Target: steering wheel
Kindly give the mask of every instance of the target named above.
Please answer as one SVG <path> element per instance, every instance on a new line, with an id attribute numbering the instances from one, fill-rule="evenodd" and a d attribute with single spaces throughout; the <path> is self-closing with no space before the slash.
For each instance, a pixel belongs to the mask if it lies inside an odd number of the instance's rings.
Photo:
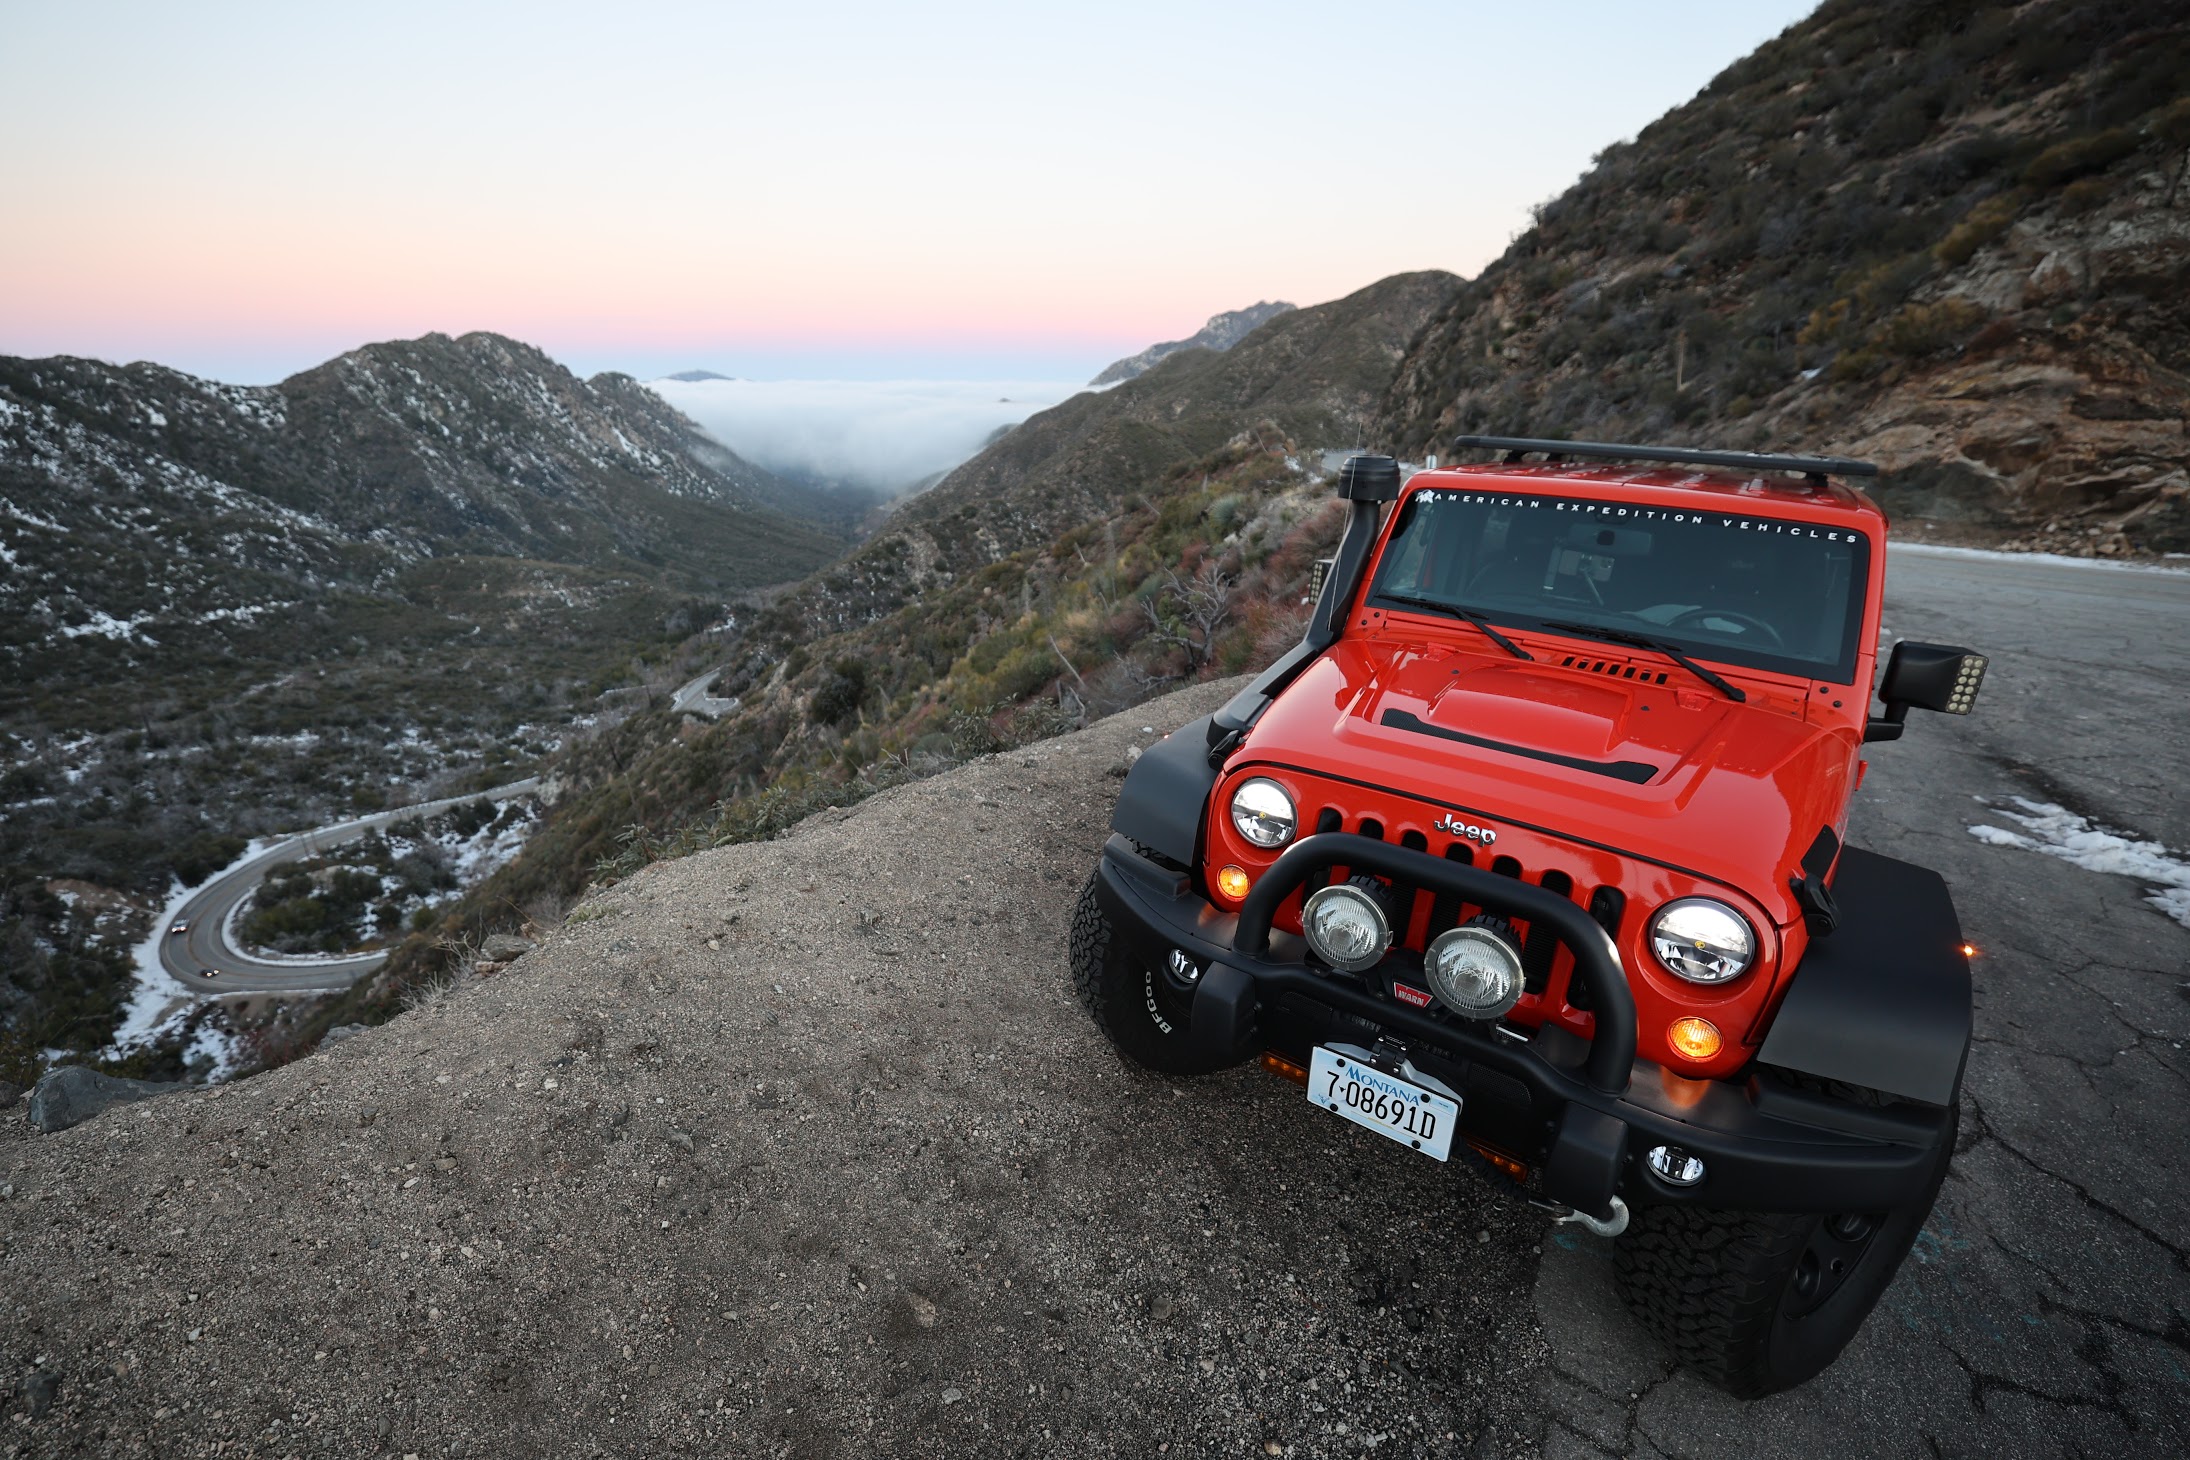
<path id="1" fill-rule="evenodd" d="M 1785 649 L 1784 640 L 1778 631 L 1770 624 L 1758 618 L 1733 610 L 1706 606 L 1689 610 L 1675 617 L 1669 624 L 1668 628 L 1677 628 L 1711 619 L 1728 621 L 1734 624 L 1741 635 L 1746 638 L 1753 632 L 1773 649 Z"/>

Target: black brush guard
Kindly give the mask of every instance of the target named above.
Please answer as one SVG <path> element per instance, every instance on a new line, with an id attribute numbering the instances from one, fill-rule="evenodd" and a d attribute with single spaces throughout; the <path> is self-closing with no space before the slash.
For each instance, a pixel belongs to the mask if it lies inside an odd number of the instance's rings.
<path id="1" fill-rule="evenodd" d="M 1368 838 L 1336 832 L 1312 835 L 1290 847 L 1258 881 L 1237 917 L 1218 911 L 1194 889 L 1184 872 L 1151 859 L 1123 835 L 1108 838 L 1096 893 L 1113 926 L 1118 955 L 1158 967 L 1171 949 L 1183 950 L 1201 970 L 1187 1032 L 1215 1063 L 1244 1062 L 1262 1049 L 1305 1042 L 1396 1040 L 1417 1063 L 1487 1110 L 1520 1109 L 1503 1144 L 1540 1170 L 1543 1193 L 1578 1210 L 1601 1214 L 1616 1194 L 1633 1203 L 1687 1202 L 1735 1209 L 1832 1212 L 1888 1209 L 1921 1195 L 1947 1112 L 1923 1105 L 1867 1106 L 1791 1085 L 1762 1071 L 1741 1080 L 1680 1080 L 1652 1061 L 1638 1061 L 1634 1002 L 1610 936 L 1579 905 L 1527 883 Z M 1524 1044 L 1493 1033 L 1489 1025 L 1431 1014 L 1386 998 L 1360 980 L 1309 964 L 1304 940 L 1272 929 L 1275 913 L 1294 892 L 1334 867 L 1383 876 L 1557 931 L 1594 1001 L 1595 1037 L 1587 1042 L 1550 1025 Z M 1641 1157 L 1661 1143 L 1703 1159 L 1708 1177 L 1696 1187 L 1678 1188 L 1652 1175 Z M 1409 977 L 1418 979 L 1419 955 L 1394 950 Z"/>

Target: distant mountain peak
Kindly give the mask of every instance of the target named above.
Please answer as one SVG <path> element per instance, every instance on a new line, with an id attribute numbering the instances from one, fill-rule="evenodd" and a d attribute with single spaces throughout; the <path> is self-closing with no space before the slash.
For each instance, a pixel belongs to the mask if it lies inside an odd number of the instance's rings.
<path id="1" fill-rule="evenodd" d="M 1185 349 L 1200 348 L 1221 352 L 1229 349 L 1268 320 L 1295 310 L 1296 305 L 1281 301 L 1262 301 L 1243 309 L 1220 313 L 1211 317 L 1199 332 L 1187 339 L 1155 344 L 1137 355 L 1116 361 L 1095 377 L 1091 384 L 1095 386 L 1111 385 L 1140 376 L 1169 356 Z"/>
<path id="2" fill-rule="evenodd" d="M 703 369 L 694 369 L 669 374 L 666 379 L 681 382 L 693 383 L 711 381 L 720 381 L 733 382 L 739 378 Z"/>

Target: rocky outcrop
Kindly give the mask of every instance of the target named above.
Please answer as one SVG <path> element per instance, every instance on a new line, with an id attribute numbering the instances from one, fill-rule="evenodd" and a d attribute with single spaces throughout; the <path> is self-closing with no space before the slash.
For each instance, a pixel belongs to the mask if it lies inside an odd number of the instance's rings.
<path id="1" fill-rule="evenodd" d="M 1431 321 L 1399 370 L 1380 417 L 1387 443 L 1406 452 L 1448 452 L 1457 432 L 1819 451 L 1873 458 L 1887 470 L 1875 489 L 1891 513 L 1968 524 L 2036 546 L 2098 551 L 2190 549 L 2190 196 L 2181 186 L 2190 119 L 2180 80 L 2190 66 L 2190 19 L 2159 1 L 2044 0 L 1983 23 L 1947 11 L 1846 0 L 1828 5 L 1718 76 L 1697 98 L 1602 154 L 1579 184 L 1538 210 L 1534 225 Z"/>
<path id="2" fill-rule="evenodd" d="M 64 1066 L 48 1072 L 33 1086 L 28 1104 L 28 1119 L 34 1128 L 48 1134 L 73 1127 L 114 1106 L 139 1101 L 189 1088 L 184 1082 L 156 1082 L 110 1076 L 81 1066 Z"/>
<path id="3" fill-rule="evenodd" d="M 480 954 L 483 959 L 506 964 L 521 957 L 533 950 L 534 944 L 522 937 L 506 933 L 497 933 L 485 938 L 480 947 Z"/>

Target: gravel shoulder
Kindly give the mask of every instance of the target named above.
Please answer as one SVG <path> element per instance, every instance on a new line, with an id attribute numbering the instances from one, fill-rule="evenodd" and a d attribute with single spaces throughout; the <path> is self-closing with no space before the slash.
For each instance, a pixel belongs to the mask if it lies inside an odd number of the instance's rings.
<path id="1" fill-rule="evenodd" d="M 1527 1298 L 1543 1224 L 1456 1172 L 1379 1148 L 1254 1069 L 1183 1087 L 1124 1067 L 1072 1000 L 1063 954 L 1071 904 L 1105 831 L 1122 753 L 1223 700 L 1221 683 L 813 820 L 787 838 L 656 865 L 578 908 L 560 934 L 506 972 L 304 1061 L 237 1085 L 134 1105 L 54 1136 L 1 1144 L 6 1418 L 0 1444 L 8 1454 L 392 1454 L 496 1456 L 660 1454 L 1118 1455 L 1448 1453 L 1530 1448 L 1529 1375 L 1545 1354 Z M 34 1375 L 58 1380 L 32 1421 Z"/>

